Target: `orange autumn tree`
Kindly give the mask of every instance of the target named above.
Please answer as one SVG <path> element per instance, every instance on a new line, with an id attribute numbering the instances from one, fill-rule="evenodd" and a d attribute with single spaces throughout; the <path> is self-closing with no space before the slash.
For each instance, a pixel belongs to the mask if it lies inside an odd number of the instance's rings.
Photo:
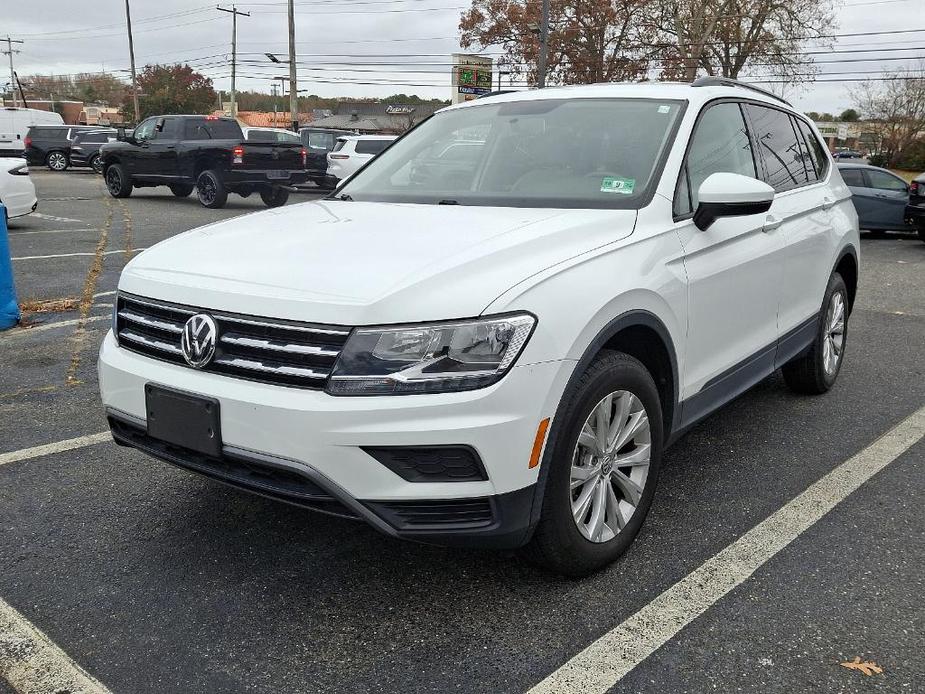
<path id="1" fill-rule="evenodd" d="M 646 27 L 652 26 L 643 20 L 647 4 L 644 0 L 627 0 L 623 2 L 604 2 L 592 0 L 550 0 L 550 26 L 547 74 L 547 84 L 572 84 L 636 80 L 645 78 L 649 64 L 643 47 L 655 40 Z M 460 45 L 467 49 L 500 46 L 504 52 L 503 62 L 507 64 L 514 76 L 533 84 L 536 80 L 536 67 L 539 50 L 539 39 L 536 30 L 541 20 L 541 4 L 536 0 L 473 0 L 471 7 L 462 14 L 459 27 L 461 32 Z"/>

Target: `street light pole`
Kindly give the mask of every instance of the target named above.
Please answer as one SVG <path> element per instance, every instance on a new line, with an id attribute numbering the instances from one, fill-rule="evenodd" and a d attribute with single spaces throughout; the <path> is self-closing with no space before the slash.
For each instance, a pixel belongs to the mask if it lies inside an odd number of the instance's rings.
<path id="1" fill-rule="evenodd" d="M 9 35 L 4 40 L 7 44 L 7 50 L 2 52 L 9 56 L 10 74 L 11 84 L 10 82 L 13 106 L 17 107 L 17 95 L 16 97 L 17 80 L 14 69 L 13 54 L 21 52 L 17 49 L 14 49 L 12 44 L 23 44 L 25 41 L 11 39 Z"/>
<path id="2" fill-rule="evenodd" d="M 232 47 L 231 82 L 230 97 L 231 116 L 235 118 L 237 113 L 236 102 L 236 21 L 238 15 L 246 16 L 250 17 L 250 13 L 236 10 L 236 6 L 233 5 L 231 10 L 218 6 L 216 8 L 217 10 L 233 14 Z"/>
<path id="3" fill-rule="evenodd" d="M 547 60 L 549 37 L 549 0 L 542 0 L 542 17 L 539 35 L 540 43 L 540 48 L 537 67 L 537 88 L 543 89 L 546 85 Z"/>
<path id="4" fill-rule="evenodd" d="M 130 58 L 130 66 L 132 82 L 132 91 L 133 99 L 134 117 L 136 124 L 140 121 L 140 115 L 138 95 L 136 71 L 131 22 L 129 0 L 125 0 L 127 29 Z"/>
<path id="5" fill-rule="evenodd" d="M 292 129 L 295 133 L 299 131 L 298 107 L 297 71 L 296 60 L 295 35 L 294 3 L 293 0 L 288 0 L 288 30 L 289 52 L 289 61 L 290 75 L 289 79 L 290 87 L 290 114 Z"/>

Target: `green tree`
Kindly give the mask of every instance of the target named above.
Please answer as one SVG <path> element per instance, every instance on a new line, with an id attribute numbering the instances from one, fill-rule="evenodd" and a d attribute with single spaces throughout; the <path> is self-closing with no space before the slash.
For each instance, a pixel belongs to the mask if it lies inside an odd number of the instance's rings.
<path id="1" fill-rule="evenodd" d="M 843 111 L 839 116 L 839 120 L 846 122 L 856 122 L 860 120 L 860 115 L 857 110 L 850 108 Z"/>
<path id="2" fill-rule="evenodd" d="M 122 109 L 125 120 L 137 122 L 150 115 L 169 114 L 204 114 L 212 111 L 216 104 L 216 95 L 210 79 L 196 72 L 189 65 L 175 64 L 173 65 L 147 65 L 138 77 L 139 100 L 140 114 L 134 114 L 131 93 L 126 94 Z"/>

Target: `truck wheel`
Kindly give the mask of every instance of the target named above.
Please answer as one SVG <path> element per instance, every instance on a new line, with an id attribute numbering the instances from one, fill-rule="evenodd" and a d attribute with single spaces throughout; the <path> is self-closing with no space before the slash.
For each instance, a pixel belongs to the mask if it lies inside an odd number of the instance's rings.
<path id="1" fill-rule="evenodd" d="M 173 195 L 179 198 L 184 198 L 189 196 L 194 190 L 195 186 L 190 184 L 174 184 L 169 187 Z"/>
<path id="2" fill-rule="evenodd" d="M 130 196 L 132 192 L 132 184 L 131 179 L 120 164 L 111 164 L 105 171 L 104 176 L 107 189 L 111 196 L 115 198 L 126 198 Z"/>
<path id="3" fill-rule="evenodd" d="M 276 187 L 268 191 L 261 191 L 260 196 L 267 207 L 273 208 L 285 205 L 289 197 L 289 191 L 279 187 Z"/>
<path id="4" fill-rule="evenodd" d="M 67 157 L 63 152 L 57 151 L 53 151 L 48 154 L 46 158 L 46 166 L 51 170 L 60 172 L 66 170 L 69 164 Z"/>
<path id="5" fill-rule="evenodd" d="M 204 207 L 212 209 L 218 209 L 224 207 L 227 201 L 228 193 L 219 173 L 214 170 L 206 170 L 199 175 L 196 185 L 197 194 L 199 201 Z"/>

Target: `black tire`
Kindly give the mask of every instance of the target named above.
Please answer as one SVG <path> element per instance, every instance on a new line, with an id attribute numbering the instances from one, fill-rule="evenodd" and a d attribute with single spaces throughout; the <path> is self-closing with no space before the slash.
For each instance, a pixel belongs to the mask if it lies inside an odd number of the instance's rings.
<path id="1" fill-rule="evenodd" d="M 64 171 L 69 167 L 69 162 L 66 154 L 61 151 L 51 151 L 46 156 L 45 163 L 48 169 L 58 172 Z"/>
<path id="2" fill-rule="evenodd" d="M 224 207 L 227 202 L 228 196 L 228 192 L 219 173 L 214 170 L 206 170 L 199 175 L 196 185 L 197 196 L 201 204 L 205 207 L 211 209 L 218 209 Z"/>
<path id="3" fill-rule="evenodd" d="M 820 312 L 815 339 L 807 352 L 784 365 L 782 371 L 784 379 L 790 389 L 800 394 L 821 394 L 826 392 L 834 385 L 841 367 L 847 343 L 850 311 L 847 288 L 843 279 L 839 273 L 834 272 L 830 278 Z M 840 297 L 843 315 L 843 323 L 841 329 L 841 344 L 834 361 L 826 369 L 826 350 L 832 348 L 832 342 L 826 348 L 826 342 L 830 335 L 829 328 L 836 295 Z"/>
<path id="4" fill-rule="evenodd" d="M 276 187 L 270 190 L 265 190 L 260 192 L 260 196 L 265 205 L 270 208 L 279 207 L 285 205 L 289 197 L 289 191 L 279 187 Z"/>
<path id="5" fill-rule="evenodd" d="M 659 473 L 663 441 L 662 411 L 658 391 L 651 375 L 637 359 L 621 352 L 604 351 L 595 359 L 566 396 L 556 415 L 558 422 L 551 455 L 546 456 L 544 464 L 549 465 L 540 520 L 529 543 L 521 550 L 526 559 L 556 573 L 576 577 L 585 576 L 610 564 L 624 553 L 637 535 L 652 502 Z M 649 423 L 650 453 L 648 473 L 636 508 L 623 528 L 606 542 L 593 542 L 585 537 L 579 529 L 572 512 L 571 470 L 579 435 L 587 419 L 607 395 L 617 391 L 626 391 L 633 394 L 641 402 Z M 619 486 L 611 486 L 619 492 Z"/>
<path id="6" fill-rule="evenodd" d="M 188 197 L 192 193 L 195 188 L 195 186 L 191 184 L 174 184 L 169 187 L 173 195 L 179 198 L 183 198 Z"/>
<path id="7" fill-rule="evenodd" d="M 133 188 L 131 179 L 121 164 L 112 164 L 104 171 L 104 178 L 107 189 L 112 197 L 117 198 L 126 198 L 130 196 Z"/>
<path id="8" fill-rule="evenodd" d="M 90 167 L 95 173 L 100 174 L 103 172 L 103 162 L 101 156 L 98 154 L 92 156 L 89 162 L 88 162 Z"/>

